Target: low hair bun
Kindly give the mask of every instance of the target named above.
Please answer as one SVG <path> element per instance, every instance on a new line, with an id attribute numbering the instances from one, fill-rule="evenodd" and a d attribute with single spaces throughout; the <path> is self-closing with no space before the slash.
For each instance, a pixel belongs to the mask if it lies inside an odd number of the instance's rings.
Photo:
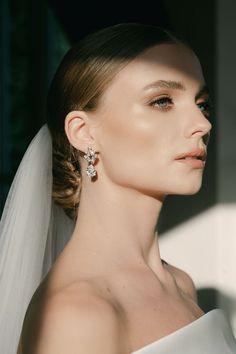
<path id="1" fill-rule="evenodd" d="M 76 220 L 80 196 L 82 178 L 81 177 L 81 169 L 78 158 L 78 152 L 74 148 L 70 146 L 70 152 L 65 150 L 62 152 L 61 146 L 59 151 L 56 147 L 57 144 L 54 143 L 53 148 L 53 187 L 52 196 L 55 202 L 63 208 L 65 212 L 72 220 Z"/>

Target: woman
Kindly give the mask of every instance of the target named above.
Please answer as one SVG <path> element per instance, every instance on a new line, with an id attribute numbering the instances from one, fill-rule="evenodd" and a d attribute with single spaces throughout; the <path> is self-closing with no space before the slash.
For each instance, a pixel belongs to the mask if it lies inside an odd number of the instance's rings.
<path id="1" fill-rule="evenodd" d="M 171 194 L 191 195 L 197 193 L 201 186 L 206 157 L 208 139 L 212 126 L 209 120 L 209 96 L 198 59 L 191 49 L 169 33 L 157 27 L 137 24 L 119 24 L 88 35 L 67 53 L 56 73 L 49 91 L 47 122 L 53 141 L 53 199 L 75 223 L 70 239 L 34 293 L 25 315 L 18 352 L 25 354 L 68 354 L 81 353 L 85 354 L 170 353 L 236 353 L 236 345 L 232 332 L 221 310 L 217 309 L 205 314 L 197 303 L 196 289 L 190 276 L 183 271 L 161 260 L 156 226 L 165 197 Z M 37 144 L 43 148 L 50 138 L 46 138 L 43 145 Z M 45 258 L 41 257 L 45 268 Z M 58 223 L 63 223 L 59 216 Z"/>

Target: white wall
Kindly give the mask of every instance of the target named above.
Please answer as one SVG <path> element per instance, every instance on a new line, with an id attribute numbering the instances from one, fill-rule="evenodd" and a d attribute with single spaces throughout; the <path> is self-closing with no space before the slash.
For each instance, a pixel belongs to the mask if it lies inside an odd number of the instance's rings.
<path id="1" fill-rule="evenodd" d="M 236 335 L 236 204 L 220 204 L 220 203 L 213 207 L 191 219 L 164 233 L 160 239 L 161 255 L 164 260 L 188 272 L 194 280 L 197 289 L 208 288 L 213 288 L 218 292 L 217 307 L 225 309 L 231 321 L 234 330 Z"/>

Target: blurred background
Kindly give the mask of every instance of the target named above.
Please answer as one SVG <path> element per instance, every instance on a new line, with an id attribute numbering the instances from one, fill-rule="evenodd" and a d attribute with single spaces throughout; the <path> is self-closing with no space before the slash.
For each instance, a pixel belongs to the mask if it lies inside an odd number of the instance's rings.
<path id="1" fill-rule="evenodd" d="M 161 236 L 161 257 L 190 273 L 198 289 L 200 305 L 207 311 L 215 307 L 225 308 L 236 333 L 236 148 L 235 144 L 236 134 L 235 108 L 236 56 L 236 2 L 232 0 L 200 0 L 196 1 L 182 0 L 174 0 L 99 2 L 67 0 L 68 1 L 1 0 L 0 5 L 0 124 L 0 212 L 2 211 L 9 188 L 20 161 L 30 141 L 45 122 L 45 101 L 49 84 L 61 59 L 70 46 L 90 31 L 121 22 L 137 22 L 158 25 L 170 29 L 190 44 L 201 61 L 206 80 L 209 86 L 214 108 L 211 120 L 213 127 L 209 144 L 207 161 L 201 190 L 195 196 L 169 196 L 164 205 L 158 225 L 158 229 Z"/>

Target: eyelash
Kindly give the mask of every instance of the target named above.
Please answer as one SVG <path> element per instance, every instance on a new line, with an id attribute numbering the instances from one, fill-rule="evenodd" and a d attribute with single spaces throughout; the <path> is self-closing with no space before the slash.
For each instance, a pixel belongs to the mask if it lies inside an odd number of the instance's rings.
<path id="1" fill-rule="evenodd" d="M 197 104 L 199 108 L 207 118 L 209 118 L 211 114 L 212 110 L 212 105 L 209 99 L 206 100 Z M 201 110 L 200 106 L 204 107 L 203 108 L 203 110 Z"/>
<path id="2" fill-rule="evenodd" d="M 170 105 L 174 104 L 173 103 L 173 102 L 172 98 L 168 97 L 161 97 L 159 98 L 154 100 L 149 104 L 154 107 L 157 102 L 159 105 L 157 108 L 163 111 L 166 111 L 170 109 Z M 167 103 L 169 104 L 165 107 L 161 107 L 160 104 L 162 103 Z"/>
<path id="3" fill-rule="evenodd" d="M 173 105 L 173 101 L 171 97 L 165 96 L 167 97 L 161 97 L 150 102 L 150 105 L 153 107 L 157 107 L 154 105 L 158 104 L 157 109 L 159 109 L 162 111 L 166 111 L 170 110 L 172 105 Z M 199 103 L 197 105 L 199 108 L 203 113 L 207 118 L 210 117 L 211 111 L 212 111 L 212 107 L 211 103 L 209 99 L 206 99 L 206 100 Z M 165 105 L 165 107 L 161 106 L 163 107 L 159 106 L 164 103 Z M 201 106 L 203 109 L 200 108 Z"/>

